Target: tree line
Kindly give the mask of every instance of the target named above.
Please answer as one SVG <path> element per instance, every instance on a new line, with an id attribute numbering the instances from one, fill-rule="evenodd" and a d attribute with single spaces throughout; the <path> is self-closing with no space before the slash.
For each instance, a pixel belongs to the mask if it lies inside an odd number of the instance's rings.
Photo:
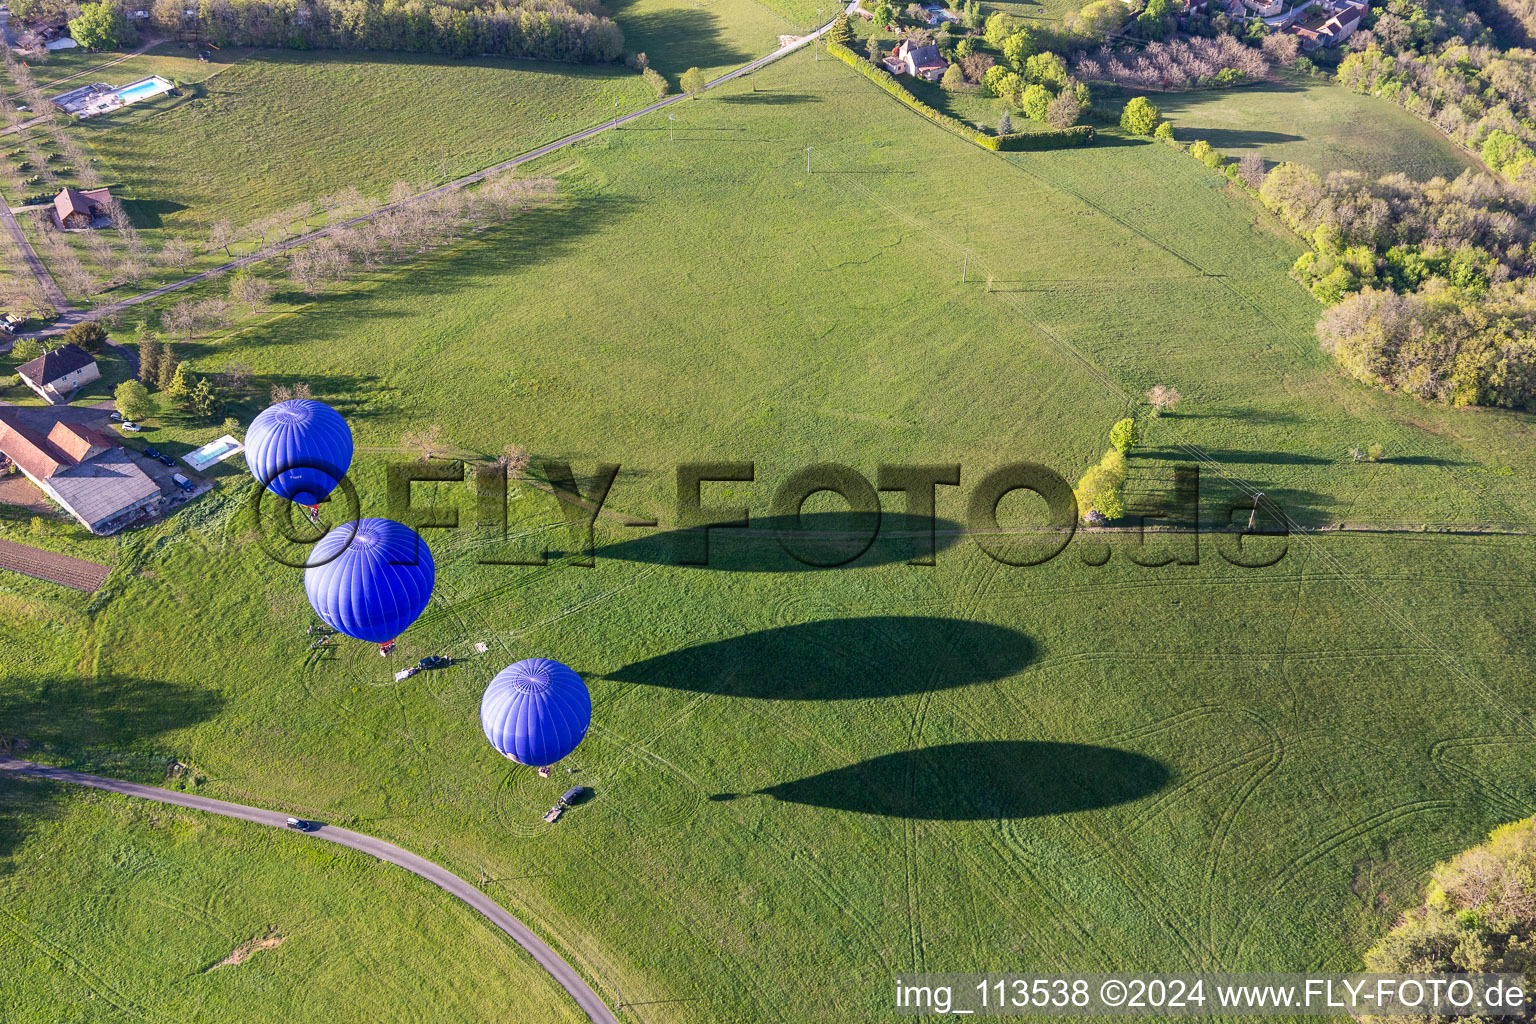
<path id="1" fill-rule="evenodd" d="M 1441 177 L 1418 183 L 1399 173 L 1371 179 L 1356 172 L 1319 173 L 1302 165 L 1281 163 L 1265 176 L 1258 190 L 1261 200 L 1313 246 L 1294 264 L 1293 275 L 1331 308 L 1317 326 L 1319 342 L 1348 373 L 1365 382 L 1439 403 L 1527 408 L 1536 402 L 1536 239 L 1531 227 L 1534 210 L 1524 189 L 1469 170 L 1450 182 Z"/>
<path id="2" fill-rule="evenodd" d="M 570 62 L 604 62 L 617 60 L 625 49 L 622 31 L 593 0 L 471 0 L 454 4 L 440 0 L 197 0 L 158 0 L 148 8 L 150 26 L 161 35 L 191 32 L 218 45 L 430 52 L 462 57 L 488 55 Z M 104 0 L 99 4 L 85 4 L 75 20 L 89 36 L 89 45 L 108 49 L 126 44 L 133 31 L 122 0 Z M 21 19 L 50 14 L 49 0 L 13 0 L 10 10 Z M 126 7 L 140 10 L 136 1 Z"/>

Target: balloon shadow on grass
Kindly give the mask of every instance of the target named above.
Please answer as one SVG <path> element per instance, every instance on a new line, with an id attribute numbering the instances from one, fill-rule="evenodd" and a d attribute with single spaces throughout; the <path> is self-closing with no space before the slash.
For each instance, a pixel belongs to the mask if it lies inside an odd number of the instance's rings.
<path id="1" fill-rule="evenodd" d="M 1029 636 L 1010 628 L 960 619 L 933 617 L 874 616 L 828 620 L 773 628 L 688 647 L 625 666 L 607 677 L 617 681 L 699 693 L 774 700 L 848 700 L 897 696 L 967 686 L 1005 678 L 1025 669 L 1036 657 L 1036 646 Z"/>
<path id="2" fill-rule="evenodd" d="M 951 520 L 891 513 L 808 512 L 800 516 L 752 517 L 745 528 L 710 527 L 706 541 L 704 528 L 669 530 L 596 548 L 595 557 L 642 563 L 736 572 L 790 572 L 906 563 L 926 556 L 949 548 L 961 537 L 961 525 Z M 707 557 L 705 565 L 693 564 Z"/>
<path id="3" fill-rule="evenodd" d="M 1038 741 L 987 741 L 949 744 L 890 754 L 812 776 L 771 786 L 750 794 L 716 794 L 709 799 L 723 801 L 765 795 L 784 802 L 897 818 L 951 821 L 1022 819 L 1077 812 L 1130 802 L 1158 791 L 1170 780 L 1169 768 L 1154 758 L 1120 749 L 1073 743 Z"/>

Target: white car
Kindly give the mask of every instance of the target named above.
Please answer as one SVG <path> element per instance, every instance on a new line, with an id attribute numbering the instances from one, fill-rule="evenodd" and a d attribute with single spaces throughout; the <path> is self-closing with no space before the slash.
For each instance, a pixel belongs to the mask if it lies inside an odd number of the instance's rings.
<path id="1" fill-rule="evenodd" d="M 132 421 L 124 420 L 119 424 L 119 429 L 126 432 L 140 432 L 142 428 Z"/>

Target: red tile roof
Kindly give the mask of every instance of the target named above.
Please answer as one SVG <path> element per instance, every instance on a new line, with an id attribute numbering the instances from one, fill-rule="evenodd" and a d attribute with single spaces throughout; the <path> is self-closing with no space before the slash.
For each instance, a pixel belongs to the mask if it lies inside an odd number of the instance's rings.
<path id="1" fill-rule="evenodd" d="M 47 440 L 22 424 L 14 411 L 0 407 L 0 450 L 29 475 L 39 480 L 48 479 L 63 466 L 72 464 L 70 457 Z"/>
<path id="2" fill-rule="evenodd" d="M 82 424 L 58 421 L 48 435 L 48 441 L 68 455 L 76 463 L 82 462 L 90 456 L 92 449 L 106 449 L 122 446 L 118 440 Z"/>

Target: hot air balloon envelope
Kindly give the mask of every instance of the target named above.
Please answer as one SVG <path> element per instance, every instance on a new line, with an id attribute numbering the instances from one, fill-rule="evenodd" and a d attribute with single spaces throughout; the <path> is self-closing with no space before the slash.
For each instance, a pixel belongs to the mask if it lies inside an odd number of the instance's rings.
<path id="1" fill-rule="evenodd" d="M 427 544 L 413 529 L 386 518 L 366 518 L 354 523 L 343 524 L 328 531 L 314 547 L 303 579 L 310 604 L 323 622 L 349 637 L 379 643 L 394 639 L 415 621 L 428 603 L 436 576 L 432 556 Z"/>
<path id="2" fill-rule="evenodd" d="M 326 498 L 346 474 L 353 454 L 353 441 L 349 427 L 339 413 L 324 403 L 309 399 L 293 399 L 276 404 L 262 411 L 246 431 L 246 459 L 253 476 L 276 495 L 306 505 L 315 505 Z"/>
<path id="3" fill-rule="evenodd" d="M 481 714 L 483 729 L 492 746 L 504 755 L 524 765 L 539 767 L 551 765 L 570 754 L 584 738 L 591 722 L 591 701 L 588 689 L 579 676 L 567 666 L 549 659 L 535 658 L 521 661 L 502 670 L 490 683 L 482 699 Z"/>

